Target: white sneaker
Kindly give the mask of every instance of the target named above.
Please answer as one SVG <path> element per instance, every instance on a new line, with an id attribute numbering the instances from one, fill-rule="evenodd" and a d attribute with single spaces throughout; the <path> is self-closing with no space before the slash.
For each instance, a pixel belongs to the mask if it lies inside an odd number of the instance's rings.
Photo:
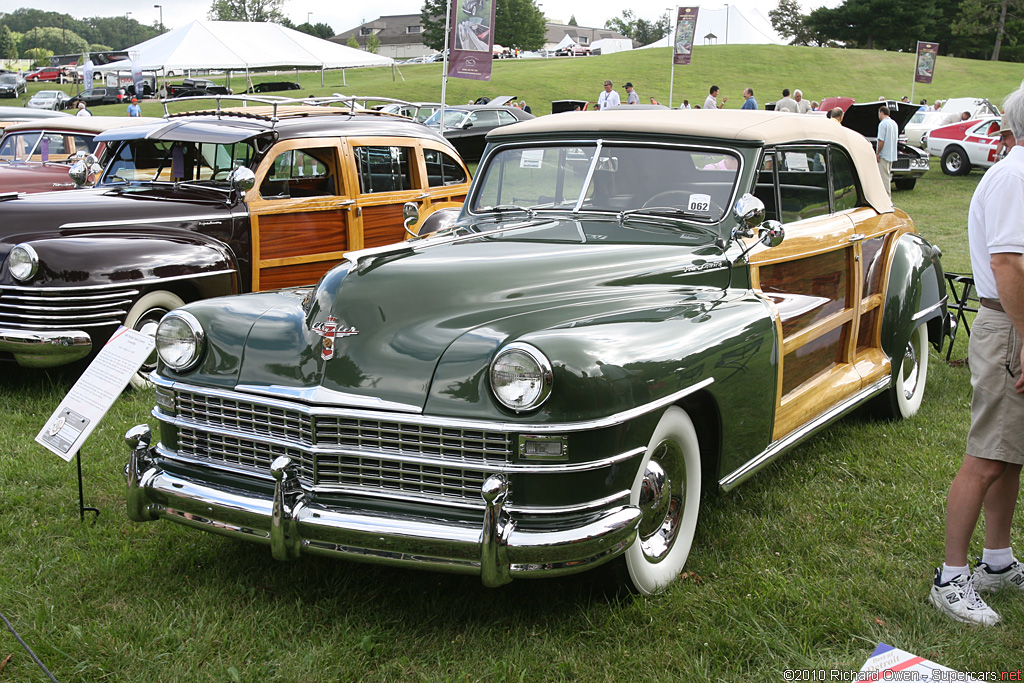
<path id="1" fill-rule="evenodd" d="M 960 574 L 944 584 L 940 584 L 941 570 L 937 568 L 929 598 L 930 602 L 942 612 L 954 619 L 961 622 L 985 625 L 994 625 L 1000 622 L 1000 616 L 995 612 L 978 596 L 973 583 L 973 576 Z"/>
<path id="2" fill-rule="evenodd" d="M 979 591 L 997 592 L 1005 588 L 1015 588 L 1019 590 L 1024 590 L 1024 564 L 1015 560 L 1012 564 L 998 572 L 992 571 L 986 563 L 980 561 L 976 566 L 972 576 L 975 589 Z"/>

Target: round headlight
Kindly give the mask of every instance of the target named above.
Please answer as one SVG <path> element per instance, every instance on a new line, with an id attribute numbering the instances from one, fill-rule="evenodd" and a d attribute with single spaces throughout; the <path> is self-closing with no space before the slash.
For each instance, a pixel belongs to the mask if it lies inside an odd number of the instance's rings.
<path id="1" fill-rule="evenodd" d="M 172 311 L 164 316 L 156 330 L 156 349 L 161 360 L 172 369 L 178 371 L 188 370 L 198 362 L 203 350 L 205 334 L 198 320 L 191 314 L 186 311 Z"/>
<path id="2" fill-rule="evenodd" d="M 38 256 L 33 248 L 27 244 L 18 244 L 10 252 L 8 258 L 8 268 L 12 276 L 19 281 L 25 282 L 34 277 L 38 270 L 39 261 Z"/>
<path id="3" fill-rule="evenodd" d="M 541 405 L 551 393 L 553 376 L 551 364 L 544 354 L 534 347 L 523 343 L 513 343 L 501 349 L 490 364 L 490 379 L 492 390 L 501 404 L 518 412 L 532 409 Z"/>

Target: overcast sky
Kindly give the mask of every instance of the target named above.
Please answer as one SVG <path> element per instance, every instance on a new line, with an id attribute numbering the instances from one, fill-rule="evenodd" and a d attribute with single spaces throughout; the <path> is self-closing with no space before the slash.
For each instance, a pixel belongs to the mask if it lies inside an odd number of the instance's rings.
<path id="1" fill-rule="evenodd" d="M 419 13 L 423 0 L 346 0 L 331 2 L 320 0 L 285 0 L 284 12 L 297 25 L 306 21 L 326 23 L 339 33 L 382 15 Z M 0 12 L 11 12 L 22 6 L 66 13 L 77 18 L 131 14 L 131 18 L 143 24 L 159 23 L 160 11 L 151 0 L 142 2 L 135 0 L 107 0 L 89 5 L 78 0 L 0 0 Z M 572 0 L 541 0 L 538 4 L 549 20 L 567 22 L 574 13 L 579 26 L 602 27 L 606 20 L 621 15 L 623 4 L 620 0 L 593 0 L 583 3 Z M 171 30 L 198 19 L 206 19 L 212 0 L 162 0 L 163 23 Z M 768 12 L 777 6 L 779 0 L 738 0 L 730 4 L 752 18 L 759 14 L 767 21 Z M 674 4 L 647 0 L 635 6 L 635 12 L 640 18 L 655 20 Z M 835 6 L 840 0 L 804 0 L 804 12 L 821 5 Z M 714 2 L 701 5 L 709 9 L 722 9 L 726 3 Z"/>

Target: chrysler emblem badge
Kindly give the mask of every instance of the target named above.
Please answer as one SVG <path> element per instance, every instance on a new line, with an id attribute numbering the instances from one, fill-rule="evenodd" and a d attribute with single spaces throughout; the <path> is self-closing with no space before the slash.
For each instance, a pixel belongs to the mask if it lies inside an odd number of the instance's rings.
<path id="1" fill-rule="evenodd" d="M 321 358 L 324 360 L 329 360 L 334 357 L 335 347 L 335 338 L 338 336 L 351 336 L 359 333 L 355 327 L 345 326 L 338 327 L 338 319 L 334 316 L 328 316 L 324 322 L 320 323 L 315 323 L 312 327 L 312 331 L 322 336 L 323 340 L 322 343 Z"/>

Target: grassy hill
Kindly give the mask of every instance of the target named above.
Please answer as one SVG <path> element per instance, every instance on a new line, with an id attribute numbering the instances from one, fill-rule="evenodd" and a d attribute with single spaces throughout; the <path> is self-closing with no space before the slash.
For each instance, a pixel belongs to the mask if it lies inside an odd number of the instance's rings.
<path id="1" fill-rule="evenodd" d="M 744 87 L 752 87 L 760 104 L 780 98 L 782 88 L 801 89 L 810 101 L 843 94 L 863 101 L 910 96 L 915 55 L 906 53 L 766 45 L 696 46 L 692 64 L 675 68 L 673 102 L 677 107 L 683 98 L 700 105 L 714 82 L 728 99 L 727 108 L 740 108 Z M 452 78 L 448 81 L 447 102 L 459 105 L 477 97 L 513 94 L 528 101 L 536 114 L 549 113 L 551 100 L 568 99 L 596 100 L 607 77 L 623 95 L 622 83 L 631 80 L 645 103 L 650 96 L 668 104 L 671 54 L 667 47 L 593 57 L 494 61 L 492 79 L 488 82 Z M 301 74 L 302 94 L 324 95 L 334 93 L 387 96 L 410 100 L 440 100 L 442 65 L 438 63 L 384 68 L 356 69 L 327 73 L 321 88 L 319 72 Z M 1021 64 L 939 57 L 933 84 L 915 84 L 913 101 L 980 95 L 998 103 L 1021 83 Z M 277 75 L 259 75 L 254 80 L 293 80 L 294 72 L 282 72 Z M 241 91 L 242 78 L 235 74 L 230 85 Z M 97 113 L 113 113 L 122 107 L 99 107 Z M 157 114 L 158 105 L 149 104 L 144 114 Z"/>

